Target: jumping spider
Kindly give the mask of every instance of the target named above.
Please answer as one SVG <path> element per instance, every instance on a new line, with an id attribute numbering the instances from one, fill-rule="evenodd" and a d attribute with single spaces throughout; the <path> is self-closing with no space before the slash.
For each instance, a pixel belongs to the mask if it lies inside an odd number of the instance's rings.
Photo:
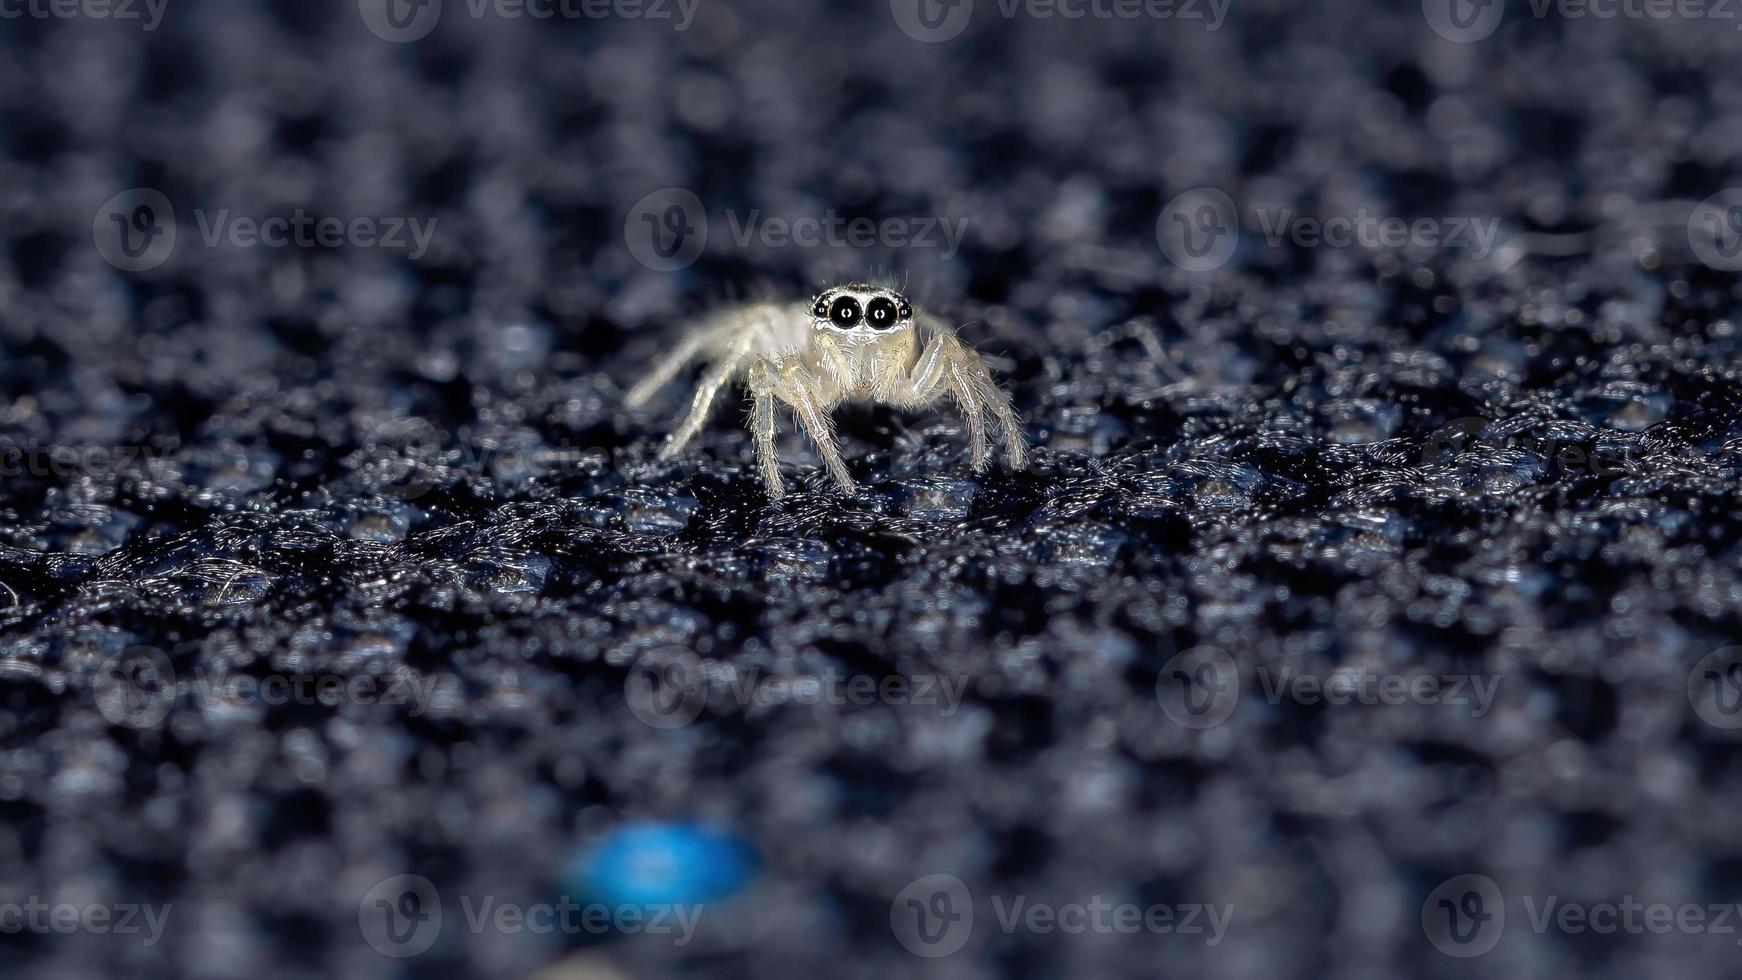
<path id="1" fill-rule="evenodd" d="M 741 378 L 753 398 L 749 422 L 761 474 L 773 499 L 785 493 L 775 448 L 777 400 L 791 408 L 798 423 L 812 439 L 828 472 L 843 489 L 856 487 L 834 439 L 830 414 L 842 402 L 883 402 L 907 411 L 929 407 L 947 396 L 953 398 L 967 423 L 974 471 L 984 471 L 991 458 L 987 420 L 999 426 L 1011 469 L 1025 467 L 1026 448 L 1017 414 L 977 353 L 958 339 L 945 321 L 916 307 L 902 293 L 882 285 L 851 283 L 827 288 L 806 304 L 752 303 L 725 309 L 705 319 L 627 394 L 628 405 L 639 406 L 698 356 L 711 363 L 693 396 L 688 413 L 660 451 L 661 461 L 677 456 L 701 429 L 721 388 Z"/>

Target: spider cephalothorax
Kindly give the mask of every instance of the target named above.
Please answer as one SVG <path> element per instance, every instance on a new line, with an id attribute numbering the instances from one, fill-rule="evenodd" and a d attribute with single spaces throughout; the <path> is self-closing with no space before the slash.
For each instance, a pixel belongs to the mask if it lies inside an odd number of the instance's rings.
<path id="1" fill-rule="evenodd" d="M 968 425 L 974 469 L 983 470 L 991 459 L 987 422 L 998 425 L 1012 469 L 1025 466 L 1026 451 L 1019 420 L 1005 393 L 995 385 L 981 357 L 961 342 L 945 322 L 921 310 L 899 292 L 886 286 L 851 283 L 824 289 L 807 304 L 753 303 L 726 309 L 707 318 L 627 394 L 629 405 L 640 405 L 696 357 L 712 361 L 692 399 L 689 412 L 663 448 L 660 458 L 671 458 L 681 451 L 702 427 L 721 388 L 741 377 L 753 396 L 750 426 L 762 475 L 773 498 L 785 492 L 774 447 L 776 402 L 790 407 L 798 424 L 813 439 L 829 473 L 843 488 L 855 487 L 834 439 L 829 412 L 846 401 L 882 402 L 907 410 L 927 407 L 946 397 L 955 400 Z"/>

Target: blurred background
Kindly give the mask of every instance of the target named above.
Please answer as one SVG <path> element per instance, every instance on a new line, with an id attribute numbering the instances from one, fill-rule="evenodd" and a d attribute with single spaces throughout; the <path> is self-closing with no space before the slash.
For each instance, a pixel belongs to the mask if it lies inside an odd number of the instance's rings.
<path id="1" fill-rule="evenodd" d="M 1256 0 L 0 0 L 0 974 L 51 977 L 1205 977 L 1734 976 L 1741 911 L 1742 500 L 1737 269 L 1742 269 L 1742 7 L 1714 1 L 1447 0 L 1297 3 Z M 985 354 L 1025 418 L 1036 459 L 1025 473 L 970 471 L 954 413 L 843 409 L 837 421 L 861 492 L 837 494 L 784 423 L 788 499 L 765 499 L 734 399 L 679 462 L 653 460 L 689 392 L 682 380 L 646 410 L 624 410 L 621 393 L 697 314 L 742 298 L 802 299 L 831 281 L 890 275 Z"/>

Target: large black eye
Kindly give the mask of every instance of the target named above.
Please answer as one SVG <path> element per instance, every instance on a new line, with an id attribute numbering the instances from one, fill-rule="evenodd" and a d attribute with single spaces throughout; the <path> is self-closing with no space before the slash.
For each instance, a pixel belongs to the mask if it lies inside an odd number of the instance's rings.
<path id="1" fill-rule="evenodd" d="M 843 328 L 850 328 L 857 325 L 862 315 L 861 308 L 857 300 L 850 296 L 842 296 L 835 301 L 830 312 L 830 320 L 835 326 Z"/>
<path id="2" fill-rule="evenodd" d="M 899 317 L 899 312 L 896 304 L 891 300 L 885 297 L 876 297 L 869 302 L 866 308 L 866 318 L 869 325 L 877 330 L 888 329 L 895 325 Z"/>

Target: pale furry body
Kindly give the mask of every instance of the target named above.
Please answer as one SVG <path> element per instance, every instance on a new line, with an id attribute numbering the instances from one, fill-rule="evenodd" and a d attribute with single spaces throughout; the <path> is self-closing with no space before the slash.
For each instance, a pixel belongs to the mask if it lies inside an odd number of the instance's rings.
<path id="1" fill-rule="evenodd" d="M 679 454 L 704 424 L 721 389 L 740 379 L 749 389 L 752 405 L 749 422 L 761 473 L 772 498 L 784 494 L 775 447 L 776 403 L 790 407 L 798 424 L 811 437 L 826 468 L 839 485 L 851 491 L 855 485 L 835 443 L 830 412 L 844 402 L 882 402 L 907 411 L 928 407 L 947 397 L 955 400 L 968 425 L 973 469 L 984 470 L 991 457 L 987 421 L 999 427 L 1012 469 L 1025 467 L 1026 448 L 1015 411 L 978 354 L 960 341 L 946 322 L 917 309 L 898 292 L 883 286 L 849 284 L 828 289 L 808 303 L 754 303 L 728 308 L 705 319 L 626 396 L 630 406 L 642 404 L 694 359 L 710 363 L 695 392 L 688 413 L 662 449 L 662 460 Z"/>

